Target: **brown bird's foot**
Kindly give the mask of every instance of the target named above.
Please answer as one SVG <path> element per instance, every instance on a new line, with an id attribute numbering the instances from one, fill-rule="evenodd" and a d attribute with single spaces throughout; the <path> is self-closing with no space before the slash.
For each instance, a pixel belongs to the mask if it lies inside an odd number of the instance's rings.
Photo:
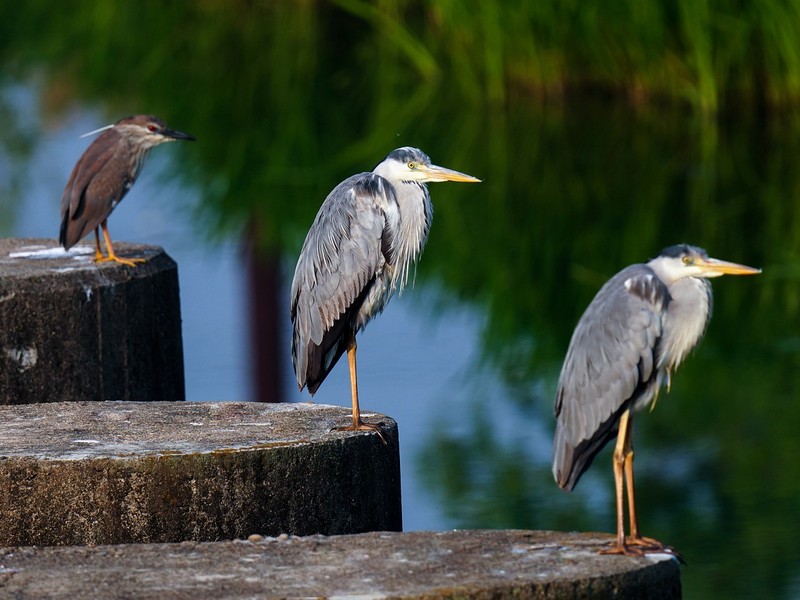
<path id="1" fill-rule="evenodd" d="M 382 432 L 383 423 L 375 424 L 366 423 L 360 420 L 357 424 L 352 424 L 347 426 L 335 427 L 330 430 L 333 431 L 374 431 L 378 436 L 383 444 L 386 446 L 387 442 Z"/>
<path id="2" fill-rule="evenodd" d="M 104 256 L 100 255 L 95 257 L 95 263 L 114 262 L 125 265 L 131 267 L 135 267 L 137 264 L 146 262 L 146 259 L 139 258 L 135 258 L 127 259 L 118 257 L 116 254 L 110 254 L 112 255 Z"/>

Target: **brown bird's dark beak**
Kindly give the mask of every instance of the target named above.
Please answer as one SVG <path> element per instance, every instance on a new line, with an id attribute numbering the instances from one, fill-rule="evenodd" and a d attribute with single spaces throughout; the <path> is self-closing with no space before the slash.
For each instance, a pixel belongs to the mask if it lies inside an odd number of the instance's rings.
<path id="1" fill-rule="evenodd" d="M 176 140 L 195 141 L 197 140 L 193 135 L 179 131 L 167 128 L 165 128 L 161 133 L 163 136 L 171 138 Z"/>

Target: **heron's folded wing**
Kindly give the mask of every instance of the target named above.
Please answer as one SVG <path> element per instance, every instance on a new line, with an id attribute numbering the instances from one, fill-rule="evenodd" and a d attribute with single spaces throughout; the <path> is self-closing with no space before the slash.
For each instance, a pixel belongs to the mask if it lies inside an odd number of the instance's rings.
<path id="1" fill-rule="evenodd" d="M 293 324 L 293 355 L 298 382 L 302 387 L 301 374 L 313 369 L 311 354 L 320 355 L 320 360 L 340 341 L 353 311 L 358 309 L 368 296 L 376 278 L 393 263 L 394 236 L 399 222 L 399 214 L 393 190 L 381 177 L 371 173 L 363 173 L 345 180 L 330 193 L 321 207 L 304 243 L 295 271 L 291 292 L 291 313 Z M 338 358 L 339 352 L 334 358 L 329 357 L 322 370 L 326 373 Z"/>
<path id="2" fill-rule="evenodd" d="M 570 489 L 605 444 L 616 435 L 619 416 L 631 403 L 656 390 L 658 345 L 662 330 L 662 313 L 670 299 L 667 288 L 647 265 L 633 265 L 614 276 L 598 293 L 581 318 L 574 332 L 560 376 L 555 409 L 557 420 L 554 448 L 553 470 L 559 484 Z"/>

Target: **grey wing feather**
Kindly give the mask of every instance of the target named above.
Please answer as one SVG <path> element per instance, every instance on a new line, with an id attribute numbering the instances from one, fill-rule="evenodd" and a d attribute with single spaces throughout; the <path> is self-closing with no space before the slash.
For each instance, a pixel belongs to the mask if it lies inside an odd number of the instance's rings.
<path id="1" fill-rule="evenodd" d="M 559 381 L 555 410 L 557 422 L 554 444 L 553 472 L 559 486 L 570 491 L 604 445 L 616 436 L 619 417 L 631 404 L 651 400 L 659 387 L 658 354 L 663 325 L 662 316 L 669 301 L 669 290 L 647 265 L 632 265 L 611 278 L 598 293 L 581 318 L 573 334 Z"/>
<path id="2" fill-rule="evenodd" d="M 399 214 L 392 186 L 381 177 L 370 173 L 363 173 L 345 180 L 330 193 L 321 207 L 307 236 L 299 257 L 291 287 L 291 315 L 293 326 L 292 353 L 299 389 L 307 385 L 313 394 L 344 351 L 348 333 L 364 326 L 371 316 L 379 312 L 391 292 L 390 288 L 382 284 L 385 271 L 393 267 L 394 236 L 399 222 Z M 369 312 L 363 309 L 368 302 Z"/>

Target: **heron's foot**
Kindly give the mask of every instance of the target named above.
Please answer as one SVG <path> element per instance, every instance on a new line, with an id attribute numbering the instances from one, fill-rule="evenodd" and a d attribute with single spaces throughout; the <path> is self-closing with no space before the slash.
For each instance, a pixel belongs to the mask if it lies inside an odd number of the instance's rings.
<path id="1" fill-rule="evenodd" d="M 375 424 L 367 423 L 360 421 L 356 424 L 352 424 L 347 426 L 335 427 L 330 430 L 333 431 L 372 431 L 376 433 L 385 446 L 387 442 L 382 432 L 383 423 Z"/>
<path id="2" fill-rule="evenodd" d="M 657 551 L 661 551 L 669 547 L 659 541 L 652 538 L 641 536 L 630 536 L 626 538 L 626 544 L 640 547 L 646 550 L 650 549 Z"/>
<path id="3" fill-rule="evenodd" d="M 671 547 L 651 538 L 638 536 L 634 538 L 629 536 L 625 541 L 621 546 L 617 541 L 612 542 L 612 547 L 600 550 L 599 554 L 610 555 L 617 555 L 636 556 L 641 557 L 647 554 L 667 554 L 672 556 L 678 560 L 681 564 L 687 565 L 681 554 L 676 551 Z"/>
<path id="4" fill-rule="evenodd" d="M 146 262 L 146 259 L 140 258 L 135 258 L 127 259 L 119 257 L 115 254 L 111 254 L 107 256 L 100 255 L 96 255 L 95 260 L 96 263 L 110 262 L 114 262 L 125 265 L 131 267 L 135 267 L 137 264 Z"/>

